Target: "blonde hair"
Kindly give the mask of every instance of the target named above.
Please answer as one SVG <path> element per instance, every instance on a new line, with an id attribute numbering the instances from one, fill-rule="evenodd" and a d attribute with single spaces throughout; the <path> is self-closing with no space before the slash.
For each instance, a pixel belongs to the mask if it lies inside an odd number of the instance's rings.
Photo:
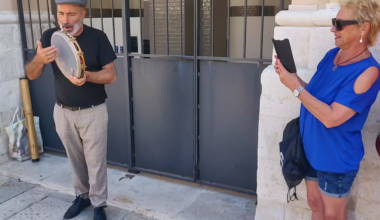
<path id="1" fill-rule="evenodd" d="M 380 29 L 380 1 L 378 0 L 342 0 L 340 3 L 341 7 L 346 7 L 351 8 L 355 10 L 355 18 L 359 23 L 360 24 L 366 23 L 366 22 L 370 24 L 370 29 L 367 37 L 369 46 L 373 46 L 376 44 L 378 36 Z"/>

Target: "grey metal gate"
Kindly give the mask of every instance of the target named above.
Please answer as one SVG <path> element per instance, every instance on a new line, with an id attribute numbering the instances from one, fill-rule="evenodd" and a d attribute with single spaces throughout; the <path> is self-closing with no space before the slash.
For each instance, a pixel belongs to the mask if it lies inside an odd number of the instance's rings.
<path id="1" fill-rule="evenodd" d="M 112 17 L 113 31 L 113 44 L 118 57 L 116 64 L 118 75 L 117 83 L 106 87 L 109 99 L 107 100 L 110 117 L 108 151 L 108 163 L 128 167 L 131 172 L 146 172 L 251 194 L 255 194 L 256 186 L 258 123 L 261 89 L 260 76 L 262 71 L 272 60 L 268 57 L 272 50 L 264 48 L 272 36 L 265 38 L 265 15 L 273 16 L 283 5 L 283 1 L 278 0 L 278 6 L 265 6 L 264 0 L 258 6 L 249 6 L 246 0 L 244 6 L 231 6 L 230 0 L 136 0 L 139 8 L 131 8 L 130 0 L 122 1 L 121 12 L 114 8 L 114 0 L 95 0 L 101 4 L 98 12 L 91 7 L 92 1 L 87 9 L 92 27 L 94 15 L 100 12 L 101 22 L 103 31 L 103 18 L 107 16 Z M 41 130 L 46 148 L 54 151 L 65 152 L 55 130 L 52 115 L 54 101 L 52 71 L 49 65 L 39 79 L 30 82 L 34 114 L 41 117 Z M 23 15 L 22 0 L 18 0 L 21 29 L 26 62 L 34 55 L 34 45 L 28 50 L 26 27 Z M 116 47 L 114 15 L 122 13 L 124 47 Z M 139 17 L 140 38 L 131 34 L 132 24 L 131 17 Z M 236 40 L 237 22 L 241 17 L 243 25 L 240 38 Z M 112 9 L 107 11 L 102 8 L 102 1 L 111 1 Z M 241 41 L 241 51 L 236 50 L 237 41 Z M 250 41 L 247 36 L 256 36 L 256 41 Z M 256 48 L 255 52 L 246 49 L 251 47 Z M 257 21 L 253 27 L 247 24 Z"/>

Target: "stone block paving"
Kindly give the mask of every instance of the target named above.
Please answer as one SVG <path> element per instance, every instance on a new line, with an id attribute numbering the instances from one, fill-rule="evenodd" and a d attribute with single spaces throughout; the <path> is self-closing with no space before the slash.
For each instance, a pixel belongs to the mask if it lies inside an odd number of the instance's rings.
<path id="1" fill-rule="evenodd" d="M 70 195 L 64 194 L 36 185 L 13 179 L 6 177 L 0 176 L 0 220 L 61 220 L 65 212 L 71 205 L 74 197 Z M 106 207 L 107 218 L 111 220 L 156 220 L 153 218 L 147 217 L 143 215 L 113 207 Z M 93 219 L 93 208 L 89 207 L 73 220 L 86 220 Z"/>
<path id="2" fill-rule="evenodd" d="M 120 168 L 108 167 L 108 188 L 109 194 L 107 203 L 109 207 L 106 210 L 109 220 L 251 220 L 255 219 L 256 205 L 256 196 L 238 193 L 206 186 L 143 173 L 136 175 Z M 67 158 L 61 156 L 49 154 L 42 154 L 40 163 L 9 161 L 0 165 L 0 220 L 46 220 L 62 219 L 65 212 L 70 206 L 75 198 L 73 192 L 70 163 Z M 77 220 L 93 219 L 93 208 L 89 207 L 78 216 Z"/>

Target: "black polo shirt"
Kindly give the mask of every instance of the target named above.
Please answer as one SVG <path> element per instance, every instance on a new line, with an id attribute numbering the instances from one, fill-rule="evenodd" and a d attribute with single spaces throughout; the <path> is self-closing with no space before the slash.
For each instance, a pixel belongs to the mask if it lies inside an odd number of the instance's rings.
<path id="1" fill-rule="evenodd" d="M 107 97 L 104 84 L 98 84 L 87 82 L 81 86 L 77 86 L 71 83 L 70 80 L 65 77 L 59 69 L 55 61 L 51 62 L 54 74 L 55 94 L 57 101 L 67 106 L 76 107 L 88 107 L 104 102 Z M 85 62 L 87 67 L 85 70 L 95 72 L 102 70 L 102 67 L 114 61 L 117 57 L 105 33 L 100 30 L 84 25 L 84 29 L 82 33 L 75 38 L 84 53 Z M 51 46 L 51 38 L 53 33 L 59 29 L 57 28 L 53 28 L 44 32 L 40 40 L 44 49 L 45 48 Z"/>

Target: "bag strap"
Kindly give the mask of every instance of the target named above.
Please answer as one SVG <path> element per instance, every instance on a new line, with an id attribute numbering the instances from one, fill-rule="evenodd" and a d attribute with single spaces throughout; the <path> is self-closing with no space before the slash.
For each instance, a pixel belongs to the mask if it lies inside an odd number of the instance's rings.
<path id="1" fill-rule="evenodd" d="M 296 191 L 296 187 L 294 187 L 294 190 L 293 195 L 290 196 L 290 191 L 291 189 L 288 190 L 287 197 L 287 203 L 290 203 L 288 202 L 298 200 Z"/>
<path id="2" fill-rule="evenodd" d="M 13 117 L 12 122 L 11 120 L 11 124 L 15 123 L 16 115 L 17 117 L 17 121 L 20 121 L 20 118 L 18 112 L 19 114 L 20 108 L 21 110 L 21 115 L 23 112 L 22 108 L 23 109 L 21 106 L 18 106 L 15 111 Z"/>
<path id="3" fill-rule="evenodd" d="M 11 122 L 12 125 L 15 121 L 15 118 L 17 114 L 17 118 L 19 122 L 19 118 L 17 112 L 18 114 L 19 108 L 20 107 L 17 107 L 14 113 L 13 118 Z"/>

